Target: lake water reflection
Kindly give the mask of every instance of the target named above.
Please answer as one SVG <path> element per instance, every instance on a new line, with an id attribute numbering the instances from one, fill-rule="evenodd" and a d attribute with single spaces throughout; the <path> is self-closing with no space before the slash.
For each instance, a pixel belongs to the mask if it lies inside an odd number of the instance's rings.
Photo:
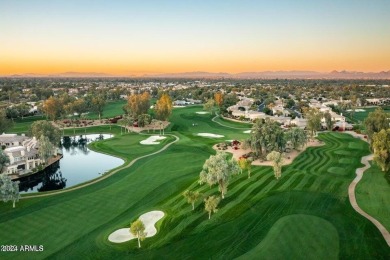
<path id="1" fill-rule="evenodd" d="M 53 165 L 41 173 L 21 180 L 20 189 L 20 193 L 40 192 L 61 189 L 82 183 L 98 177 L 107 171 L 123 164 L 123 160 L 118 158 L 92 151 L 87 146 L 87 144 L 93 141 L 106 139 L 111 137 L 113 135 L 105 134 L 91 134 L 87 135 L 66 137 L 62 138 L 61 146 L 63 157 L 58 164 Z"/>

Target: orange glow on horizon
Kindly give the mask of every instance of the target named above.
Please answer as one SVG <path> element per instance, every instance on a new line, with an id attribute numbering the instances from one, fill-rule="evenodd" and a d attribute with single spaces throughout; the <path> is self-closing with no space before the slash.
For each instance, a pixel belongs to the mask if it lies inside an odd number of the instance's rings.
<path id="1" fill-rule="evenodd" d="M 368 66 L 366 61 L 360 62 L 352 59 L 346 61 L 328 60 L 324 60 L 320 62 L 304 59 L 295 61 L 268 60 L 252 61 L 232 60 L 228 61 L 224 59 L 201 62 L 195 62 L 191 63 L 187 62 L 141 61 L 134 61 L 130 62 L 122 61 L 113 61 L 99 62 L 82 60 L 78 61 L 43 60 L 39 61 L 29 60 L 6 60 L 4 59 L 0 61 L 0 75 L 6 75 L 30 73 L 41 74 L 53 74 L 67 72 L 81 72 L 85 73 L 89 72 L 104 73 L 124 76 L 166 73 L 178 73 L 200 71 L 216 73 L 221 72 L 232 73 L 249 72 L 272 71 L 286 71 L 299 70 L 323 72 L 329 72 L 333 70 L 341 70 L 371 72 L 388 71 L 390 68 L 387 61 L 374 61 L 372 65 Z"/>

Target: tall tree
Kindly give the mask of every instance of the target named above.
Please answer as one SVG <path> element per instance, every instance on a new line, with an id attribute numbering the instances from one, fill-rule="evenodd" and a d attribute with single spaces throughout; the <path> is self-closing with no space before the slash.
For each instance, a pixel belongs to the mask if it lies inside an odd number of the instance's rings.
<path id="1" fill-rule="evenodd" d="M 138 125 L 139 127 L 143 127 L 148 124 L 150 124 L 151 120 L 151 116 L 147 114 L 143 114 L 139 115 L 137 119 L 138 119 Z"/>
<path id="2" fill-rule="evenodd" d="M 5 111 L 6 117 L 10 118 L 13 121 L 14 118 L 18 118 L 19 117 L 19 113 L 18 109 L 14 106 L 11 106 L 7 107 Z M 2 112 L 3 114 L 3 111 Z"/>
<path id="3" fill-rule="evenodd" d="M 19 115 L 23 118 L 24 116 L 28 116 L 30 112 L 30 106 L 26 103 L 22 103 L 18 105 L 17 108 Z"/>
<path id="4" fill-rule="evenodd" d="M 214 95 L 214 99 L 216 104 L 220 109 L 223 103 L 223 95 L 222 93 L 218 91 L 218 93 L 217 91 Z"/>
<path id="5" fill-rule="evenodd" d="M 317 131 L 321 129 L 321 122 L 322 114 L 318 109 L 314 108 L 307 108 L 304 113 L 305 117 L 307 120 L 307 127 L 310 132 L 310 137 L 312 138 L 316 135 Z"/>
<path id="6" fill-rule="evenodd" d="M 390 129 L 385 130 L 383 128 L 380 132 L 376 133 L 373 134 L 372 141 L 372 146 L 374 153 L 374 159 L 376 163 L 380 166 L 383 172 L 387 172 L 390 168 Z"/>
<path id="7" fill-rule="evenodd" d="M 238 164 L 241 169 L 241 174 L 242 172 L 242 170 L 247 170 L 248 176 L 249 179 L 251 176 L 251 172 L 252 160 L 247 158 L 243 158 L 243 157 L 238 160 Z"/>
<path id="8" fill-rule="evenodd" d="M 353 119 L 355 111 L 357 106 L 358 100 L 357 96 L 355 94 L 351 94 L 350 96 L 351 106 L 351 116 Z"/>
<path id="9" fill-rule="evenodd" d="M 217 155 L 211 155 L 206 161 L 203 166 L 203 169 L 200 174 L 200 178 L 199 183 L 201 184 L 206 183 L 211 186 L 215 184 L 218 184 L 222 199 L 223 199 L 225 194 L 226 194 L 228 185 L 232 175 L 237 175 L 240 171 L 239 167 L 236 161 L 232 159 L 228 161 L 228 154 L 224 152 L 217 152 Z"/>
<path id="10" fill-rule="evenodd" d="M 52 157 L 55 149 L 54 145 L 51 143 L 48 137 L 42 135 L 39 139 L 39 146 L 38 151 L 41 159 L 46 163 L 48 162 L 48 159 Z"/>
<path id="11" fill-rule="evenodd" d="M 205 205 L 205 209 L 208 213 L 209 219 L 211 218 L 211 214 L 214 213 L 216 213 L 218 211 L 217 207 L 220 201 L 220 198 L 216 196 L 210 196 L 206 199 L 204 199 Z"/>
<path id="12" fill-rule="evenodd" d="M 257 157 L 262 157 L 270 151 L 275 150 L 283 151 L 285 147 L 285 142 L 284 133 L 278 123 L 268 118 L 264 119 L 266 120 L 261 119 L 257 120 L 253 126 L 251 131 L 251 135 L 248 141 L 251 148 L 255 153 Z"/>
<path id="13" fill-rule="evenodd" d="M 277 179 L 279 179 L 281 177 L 281 173 L 283 161 L 283 157 L 282 154 L 276 151 L 273 151 L 267 155 L 267 160 L 272 161 L 273 164 L 274 174 L 276 178 Z"/>
<path id="14" fill-rule="evenodd" d="M 203 109 L 206 111 L 210 112 L 212 114 L 214 113 L 215 101 L 212 99 L 208 99 L 206 103 L 204 104 Z"/>
<path id="15" fill-rule="evenodd" d="M 52 96 L 47 99 L 47 100 L 43 102 L 43 110 L 47 118 L 54 121 L 55 120 L 61 116 L 61 112 L 63 109 L 63 105 L 61 101 L 57 98 Z"/>
<path id="16" fill-rule="evenodd" d="M 143 222 L 139 219 L 132 223 L 131 222 L 130 231 L 133 235 L 137 237 L 138 241 L 138 247 L 140 248 L 141 246 L 140 241 L 145 239 L 145 238 L 147 234 L 145 231 L 145 226 Z"/>
<path id="17" fill-rule="evenodd" d="M 6 114 L 4 110 L 0 110 L 0 134 L 1 134 L 7 131 L 12 127 L 12 123 L 11 121 L 7 119 Z"/>
<path id="18" fill-rule="evenodd" d="M 333 130 L 333 126 L 335 122 L 332 119 L 332 117 L 330 113 L 329 112 L 325 112 L 327 113 L 324 113 L 325 124 L 327 128 L 327 130 L 331 131 Z"/>
<path id="19" fill-rule="evenodd" d="M 364 123 L 367 135 L 370 141 L 371 141 L 372 137 L 375 132 L 379 132 L 383 129 L 386 129 L 385 130 L 389 128 L 390 120 L 388 119 L 389 115 L 389 114 L 385 113 L 382 108 L 377 108 L 374 112 L 370 112 L 368 116 L 365 120 Z"/>
<path id="20" fill-rule="evenodd" d="M 167 120 L 169 117 L 171 115 L 173 106 L 172 101 L 169 95 L 165 93 L 163 93 L 160 99 L 156 102 L 155 109 L 156 113 L 156 117 L 161 120 Z"/>
<path id="21" fill-rule="evenodd" d="M 52 144 L 55 145 L 59 144 L 61 136 L 61 132 L 57 127 L 53 126 L 50 122 L 44 120 L 40 120 L 32 123 L 30 127 L 29 132 L 30 135 L 36 137 L 38 140 L 42 135 L 46 137 L 47 137 Z"/>
<path id="22" fill-rule="evenodd" d="M 225 113 L 227 112 L 227 108 L 233 105 L 237 104 L 238 100 L 239 101 L 235 93 L 230 93 L 230 94 L 223 96 L 222 97 L 222 104 L 220 106 L 220 111 L 221 113 Z"/>
<path id="23" fill-rule="evenodd" d="M 87 110 L 87 105 L 84 99 L 80 98 L 71 103 L 73 108 L 73 111 L 78 114 L 79 119 L 80 118 L 83 112 L 84 114 Z"/>
<path id="24" fill-rule="evenodd" d="M 306 144 L 308 140 L 306 132 L 302 129 L 298 127 L 294 127 L 290 129 L 285 133 L 285 135 L 286 141 L 290 141 L 294 149 L 298 150 L 299 149 Z"/>
<path id="25" fill-rule="evenodd" d="M 150 96 L 148 92 L 145 92 L 141 94 L 135 94 L 131 95 L 128 97 L 128 101 L 127 108 L 129 113 L 134 117 L 138 117 L 138 116 L 143 114 L 147 114 L 148 110 L 150 106 Z"/>
<path id="26" fill-rule="evenodd" d="M 187 202 L 192 204 L 192 210 L 194 210 L 194 205 L 196 201 L 200 198 L 201 194 L 199 192 L 195 191 L 186 190 L 183 194 L 183 195 L 187 200 Z"/>
<path id="27" fill-rule="evenodd" d="M 20 196 L 19 191 L 19 181 L 17 181 L 13 182 L 8 174 L 0 174 L 0 193 L 1 199 L 5 202 L 12 201 L 13 203 L 13 208 L 15 208 L 15 203 L 19 200 Z"/>
<path id="28" fill-rule="evenodd" d="M 129 115 L 125 116 L 124 115 L 123 119 L 125 126 L 129 133 L 130 129 L 129 128 L 133 126 L 134 121 L 135 121 L 133 117 Z"/>
<path id="29" fill-rule="evenodd" d="M 100 121 L 103 114 L 104 108 L 106 104 L 106 102 L 103 96 L 102 95 L 98 95 L 98 96 L 93 97 L 91 102 L 92 108 L 92 110 L 98 114 L 99 118 Z"/>
<path id="30" fill-rule="evenodd" d="M 8 163 L 9 163 L 9 159 L 7 155 L 3 152 L 2 148 L 0 146 L 0 173 L 2 173 L 3 168 L 7 162 Z"/>

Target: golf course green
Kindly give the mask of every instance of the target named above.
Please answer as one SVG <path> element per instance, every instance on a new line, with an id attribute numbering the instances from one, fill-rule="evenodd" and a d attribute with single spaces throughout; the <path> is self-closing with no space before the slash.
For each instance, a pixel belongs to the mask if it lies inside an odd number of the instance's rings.
<path id="1" fill-rule="evenodd" d="M 390 259 L 390 249 L 376 227 L 369 221 L 354 211 L 348 200 L 348 186 L 354 178 L 356 169 L 362 166 L 360 158 L 370 153 L 367 143 L 347 134 L 329 132 L 319 134 L 318 139 L 324 142 L 323 146 L 308 148 L 296 158 L 292 164 L 283 167 L 281 179 L 276 180 L 271 166 L 253 166 L 251 178 L 245 173 L 232 177 L 226 196 L 218 206 L 219 210 L 208 219 L 202 199 L 197 202 L 194 211 L 181 194 L 187 189 L 199 191 L 204 196 L 219 195 L 218 187 L 198 184 L 199 174 L 205 161 L 214 152 L 212 145 L 227 140 L 248 138 L 249 134 L 243 132 L 250 126 L 218 119 L 214 123 L 212 114 L 196 114 L 203 109 L 199 106 L 175 109 L 170 119 L 171 124 L 165 131 L 167 138 L 157 145 L 142 145 L 138 143 L 149 136 L 130 133 L 121 135 L 120 128 L 106 126 L 98 128 L 76 129 L 83 132 L 112 132 L 116 137 L 91 144 L 91 149 L 123 158 L 126 163 L 108 176 L 103 176 L 102 180 L 61 193 L 52 192 L 50 196 L 22 198 L 13 210 L 11 203 L 0 203 L 0 240 L 2 245 L 32 245 L 43 246 L 43 250 L 36 252 L 0 252 L 0 259 L 233 259 L 296 259 L 302 257 L 306 259 Z M 127 242 L 116 244 L 108 241 L 108 236 L 116 230 L 127 227 L 141 215 L 154 210 L 164 211 L 165 217 L 156 224 L 158 232 L 155 236 L 144 239 L 139 249 L 136 239 Z M 198 136 L 199 132 L 224 136 L 219 138 Z M 365 190 L 372 188 L 369 181 Z"/>

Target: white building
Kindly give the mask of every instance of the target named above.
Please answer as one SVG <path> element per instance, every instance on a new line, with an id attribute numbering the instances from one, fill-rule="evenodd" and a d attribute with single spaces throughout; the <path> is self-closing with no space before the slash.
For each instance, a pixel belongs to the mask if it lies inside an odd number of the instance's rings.
<path id="1" fill-rule="evenodd" d="M 264 119 L 268 117 L 269 117 L 271 116 L 264 114 L 266 113 L 255 111 L 250 111 L 252 110 L 248 111 L 247 112 L 245 116 L 245 118 L 247 118 L 251 120 L 252 121 L 254 121 L 256 119 Z"/>
<path id="2" fill-rule="evenodd" d="M 38 148 L 38 142 L 35 137 L 31 138 L 24 136 L 19 136 L 15 134 L 2 134 L 0 137 L 0 141 L 1 145 L 6 147 L 3 151 L 5 155 L 7 155 L 9 159 L 9 163 L 5 164 L 5 166 L 2 171 L 7 174 L 22 174 L 30 172 L 39 165 L 43 163 L 39 157 Z"/>

